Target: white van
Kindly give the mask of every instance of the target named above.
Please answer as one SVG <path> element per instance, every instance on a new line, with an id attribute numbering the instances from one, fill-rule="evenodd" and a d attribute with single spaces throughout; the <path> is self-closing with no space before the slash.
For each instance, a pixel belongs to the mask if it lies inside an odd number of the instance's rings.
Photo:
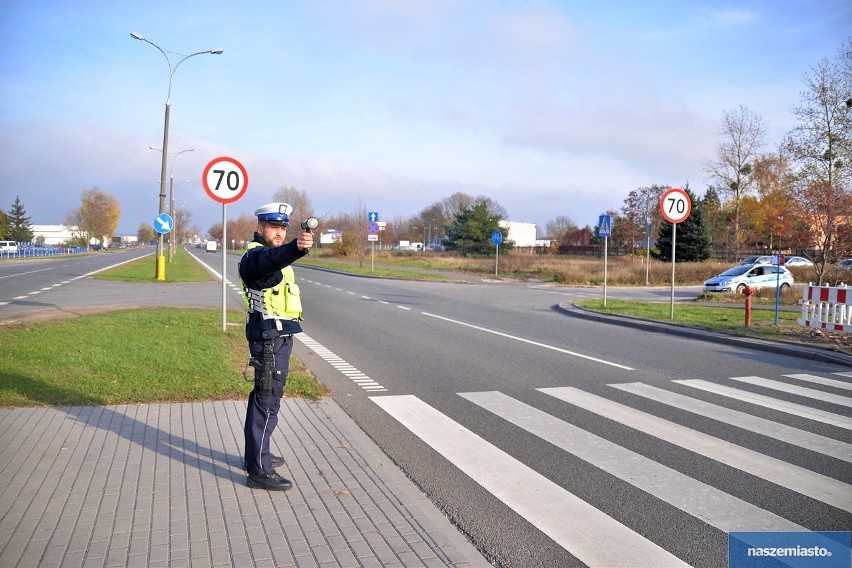
<path id="1" fill-rule="evenodd" d="M 0 241 L 0 253 L 17 254 L 18 248 L 16 241 Z"/>
<path id="2" fill-rule="evenodd" d="M 217 244 L 216 241 L 211 240 L 206 242 L 206 251 L 209 252 L 216 252 L 217 248 Z"/>

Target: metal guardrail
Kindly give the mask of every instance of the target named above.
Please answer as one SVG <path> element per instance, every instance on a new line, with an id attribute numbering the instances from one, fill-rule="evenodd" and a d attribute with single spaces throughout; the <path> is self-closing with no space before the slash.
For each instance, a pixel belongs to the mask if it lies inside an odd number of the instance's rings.
<path id="1" fill-rule="evenodd" d="M 0 251 L 0 259 L 7 258 L 26 258 L 48 256 L 53 256 L 85 253 L 91 250 L 86 247 L 65 247 L 43 248 L 29 247 L 23 248 L 19 247 L 17 252 Z"/>

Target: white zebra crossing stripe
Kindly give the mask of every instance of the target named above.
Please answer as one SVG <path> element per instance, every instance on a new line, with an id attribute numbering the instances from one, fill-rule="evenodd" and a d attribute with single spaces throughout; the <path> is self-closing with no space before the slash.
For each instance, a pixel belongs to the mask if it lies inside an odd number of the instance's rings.
<path id="1" fill-rule="evenodd" d="M 852 398 L 789 384 L 781 382 L 754 376 L 747 376 L 743 377 L 730 377 L 733 380 L 784 392 L 848 407 L 852 407 Z"/>
<path id="2" fill-rule="evenodd" d="M 348 378 L 364 390 L 370 392 L 386 391 L 387 389 L 325 347 L 305 333 L 294 335 L 299 341 Z"/>
<path id="3" fill-rule="evenodd" d="M 629 383 L 625 384 L 612 384 L 608 386 L 703 416 L 732 425 L 848 462 L 852 462 L 852 445 L 844 442 L 751 415 L 642 383 Z"/>
<path id="4" fill-rule="evenodd" d="M 802 531 L 803 527 L 663 465 L 498 392 L 478 392 L 474 393 L 458 393 L 464 398 L 585 461 L 723 531 Z"/>
<path id="5" fill-rule="evenodd" d="M 814 383 L 846 390 L 852 390 L 852 383 L 838 380 L 825 378 L 808 374 L 789 374 L 784 376 L 795 379 Z"/>
<path id="6" fill-rule="evenodd" d="M 769 481 L 848 512 L 852 512 L 852 486 L 826 476 L 691 429 L 681 425 L 603 398 L 573 387 L 557 387 L 536 389 L 544 393 L 686 449 Z"/>
<path id="7" fill-rule="evenodd" d="M 581 561 L 590 566 L 631 568 L 637 566 L 688 566 L 685 562 L 575 496 L 412 395 L 370 397 L 375 403 L 463 472 Z"/>
<path id="8" fill-rule="evenodd" d="M 846 429 L 852 429 L 852 419 L 841 415 L 786 401 L 742 390 L 697 379 L 677 380 L 673 382 L 764 407 Z"/>

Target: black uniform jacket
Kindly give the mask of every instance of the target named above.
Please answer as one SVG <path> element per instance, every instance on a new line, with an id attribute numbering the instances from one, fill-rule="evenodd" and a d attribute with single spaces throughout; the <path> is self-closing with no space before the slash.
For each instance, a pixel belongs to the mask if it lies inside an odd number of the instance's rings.
<path id="1" fill-rule="evenodd" d="M 251 289 L 264 290 L 280 284 L 283 279 L 282 269 L 308 254 L 308 250 L 299 250 L 295 239 L 288 243 L 276 248 L 267 247 L 259 234 L 255 232 L 253 240 L 265 246 L 251 248 L 242 257 L 239 263 L 239 274 L 244 285 Z M 264 320 L 260 313 L 254 312 L 249 314 L 246 324 L 246 336 L 249 341 L 260 341 L 280 335 L 288 335 L 303 331 L 298 321 L 281 320 L 281 329 L 277 329 L 275 320 Z"/>

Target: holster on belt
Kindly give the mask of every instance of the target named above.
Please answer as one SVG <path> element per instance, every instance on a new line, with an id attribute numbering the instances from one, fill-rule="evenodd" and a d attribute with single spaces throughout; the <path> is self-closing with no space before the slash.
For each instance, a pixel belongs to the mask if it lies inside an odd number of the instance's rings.
<path id="1" fill-rule="evenodd" d="M 280 372 L 275 370 L 274 361 L 274 340 L 265 340 L 263 345 L 262 360 L 259 361 L 255 358 L 251 358 L 249 363 L 255 370 L 255 391 L 263 395 L 268 395 L 283 396 L 285 381 L 280 378 Z"/>

